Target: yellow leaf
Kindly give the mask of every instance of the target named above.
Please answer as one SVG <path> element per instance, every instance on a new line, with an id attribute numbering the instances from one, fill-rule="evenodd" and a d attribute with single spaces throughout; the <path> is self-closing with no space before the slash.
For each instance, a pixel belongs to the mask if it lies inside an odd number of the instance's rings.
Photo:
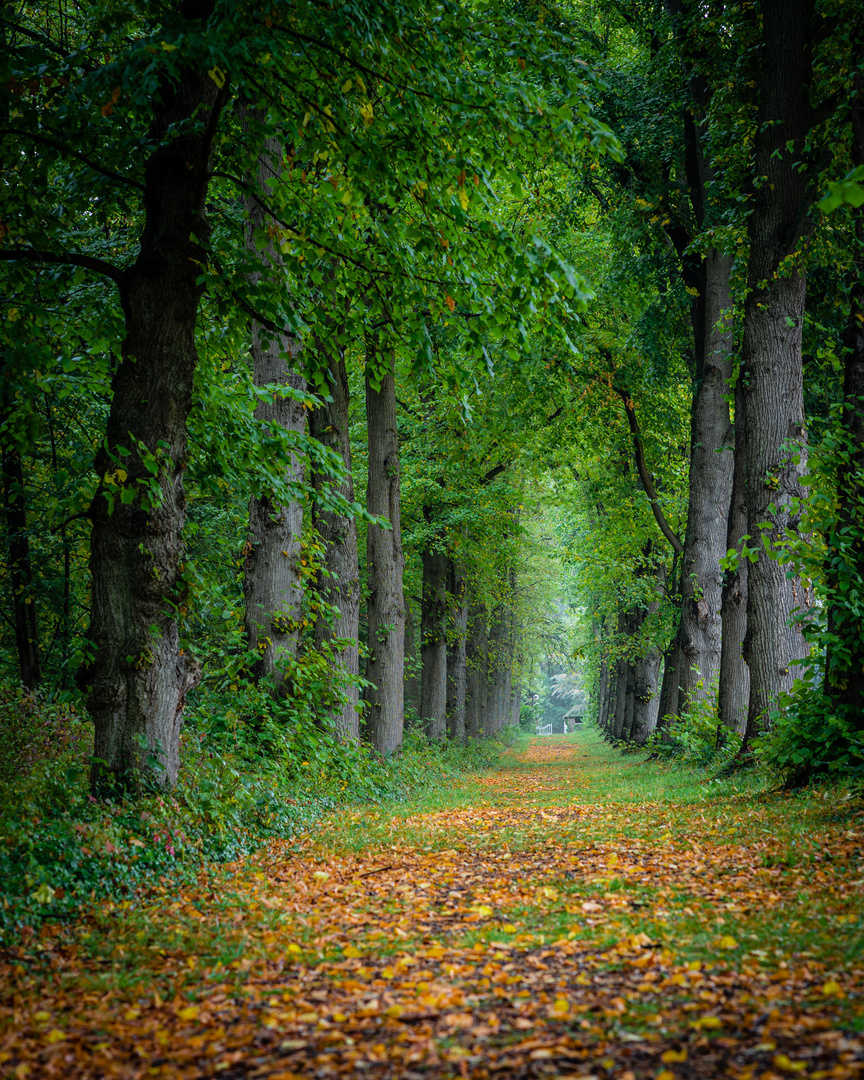
<path id="1" fill-rule="evenodd" d="M 738 945 L 737 941 L 730 936 L 726 935 L 719 940 L 719 947 L 725 949 L 736 949 Z"/>
<path id="2" fill-rule="evenodd" d="M 793 1062 L 786 1054 L 778 1054 L 773 1058 L 773 1063 L 776 1067 L 785 1071 L 794 1072 L 803 1072 L 806 1068 L 806 1062 Z"/>
<path id="3" fill-rule="evenodd" d="M 200 1011 L 199 1005 L 192 1005 L 179 1010 L 177 1015 L 182 1020 L 191 1020 L 196 1019 Z"/>
<path id="4" fill-rule="evenodd" d="M 329 880 L 331 875 L 327 872 L 318 870 L 320 871 L 314 871 L 313 876 L 315 879 L 323 882 Z"/>
<path id="5" fill-rule="evenodd" d="M 215 65 L 214 68 L 208 70 L 208 76 L 212 79 L 219 89 L 223 88 L 226 82 L 227 74 L 222 69 Z"/>
<path id="6" fill-rule="evenodd" d="M 469 202 L 469 198 L 467 193 L 464 188 L 460 188 L 458 194 L 459 200 L 463 210 L 467 210 Z"/>
<path id="7" fill-rule="evenodd" d="M 671 1049 L 664 1052 L 661 1056 L 661 1061 L 665 1064 L 685 1063 L 687 1059 L 687 1050 L 676 1051 Z"/>
<path id="8" fill-rule="evenodd" d="M 347 946 L 343 951 L 343 955 L 347 958 L 357 958 L 361 956 L 361 951 L 354 946 Z"/>
<path id="9" fill-rule="evenodd" d="M 830 980 L 822 985 L 822 993 L 826 996 L 836 996 L 838 997 L 842 995 L 842 989 L 839 984 L 839 983 L 834 980 Z"/>
<path id="10" fill-rule="evenodd" d="M 401 1017 L 405 1010 L 401 1005 L 395 1004 L 385 1010 L 385 1015 L 395 1018 Z"/>
<path id="11" fill-rule="evenodd" d="M 675 1080 L 674 1073 L 668 1070 L 664 1070 L 658 1074 L 656 1080 Z"/>
<path id="12" fill-rule="evenodd" d="M 300 954 L 302 951 L 301 947 L 294 943 L 288 943 L 287 950 L 291 953 L 296 954 Z M 356 954 L 359 955 L 359 952 Z M 346 953 L 347 956 L 347 950 Z"/>
<path id="13" fill-rule="evenodd" d="M 617 866 L 619 861 L 618 853 L 614 852 L 610 856 L 607 861 L 607 866 L 611 868 Z"/>
<path id="14" fill-rule="evenodd" d="M 558 1014 L 566 1014 L 569 1010 L 569 1005 L 566 999 L 558 997 L 552 1006 L 552 1012 Z"/>
<path id="15" fill-rule="evenodd" d="M 53 1029 L 47 1036 L 47 1042 L 50 1044 L 55 1044 L 66 1039 L 66 1034 L 58 1029 Z"/>
<path id="16" fill-rule="evenodd" d="M 172 52 L 177 50 L 178 46 L 163 41 L 161 44 L 162 49 L 167 52 Z"/>

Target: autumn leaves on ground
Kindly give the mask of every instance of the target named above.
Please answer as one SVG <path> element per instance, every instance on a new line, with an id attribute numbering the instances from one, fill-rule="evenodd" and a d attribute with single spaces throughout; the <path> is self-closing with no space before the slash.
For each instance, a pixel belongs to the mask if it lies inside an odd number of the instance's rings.
<path id="1" fill-rule="evenodd" d="M 167 882 L 143 899 L 100 907 L 76 927 L 44 927 L 37 947 L 4 956 L 0 1072 L 14 1077 L 406 1077 L 582 1077 L 671 1080 L 693 1077 L 855 1077 L 864 1070 L 864 811 L 835 791 L 786 795 L 753 778 L 716 781 L 674 765 L 621 756 L 587 732 L 524 742 L 492 771 L 464 778 L 460 786 L 418 806 L 341 809 L 296 841 L 273 844 L 250 860 L 202 873 L 197 888 L 177 895 Z"/>

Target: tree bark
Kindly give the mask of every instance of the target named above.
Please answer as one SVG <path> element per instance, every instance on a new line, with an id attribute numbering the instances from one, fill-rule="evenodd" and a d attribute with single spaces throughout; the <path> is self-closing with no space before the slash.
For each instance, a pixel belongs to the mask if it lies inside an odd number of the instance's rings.
<path id="1" fill-rule="evenodd" d="M 864 628 L 853 597 L 861 597 L 864 584 L 864 413 L 864 207 L 855 210 L 855 236 L 854 279 L 844 344 L 846 348 L 841 422 L 847 455 L 838 468 L 837 487 L 838 502 L 837 527 L 829 540 L 826 579 L 832 594 L 828 614 L 828 637 L 824 685 L 825 692 L 858 730 L 864 729 Z M 864 166 L 864 74 L 861 66 L 864 61 L 864 32 L 859 25 L 855 40 L 856 72 L 854 76 L 851 113 L 852 131 L 852 159 L 856 166 Z"/>
<path id="2" fill-rule="evenodd" d="M 203 65 L 182 70 L 176 83 L 162 82 L 150 135 L 156 146 L 143 171 L 145 222 L 135 263 L 123 275 L 120 291 L 126 330 L 121 362 L 115 374 L 105 442 L 95 461 L 99 484 L 92 504 L 90 661 L 78 674 L 95 727 L 93 788 L 99 794 L 144 785 L 173 787 L 179 770 L 179 738 L 186 692 L 199 680 L 198 664 L 180 647 L 177 610 L 183 596 L 181 532 L 185 516 L 183 476 L 187 455 L 186 423 L 191 404 L 196 361 L 195 328 L 202 286 L 197 282 L 209 229 L 204 212 L 211 147 L 228 86 L 219 91 Z M 199 4 L 194 15 L 207 18 L 213 4 Z"/>
<path id="3" fill-rule="evenodd" d="M 3 491 L 7 533 L 9 579 L 11 591 L 11 607 L 14 618 L 14 634 L 21 682 L 28 691 L 35 692 L 41 685 L 42 679 L 34 582 L 27 523 L 27 511 L 21 455 L 12 445 L 2 448 Z"/>
<path id="4" fill-rule="evenodd" d="M 704 260 L 704 344 L 697 354 L 700 358 L 692 409 L 692 429 L 687 528 L 682 559 L 682 600 L 680 634 L 682 661 L 679 676 L 679 712 L 715 694 L 714 682 L 720 668 L 722 632 L 722 577 L 719 563 L 725 549 L 734 460 L 728 402 L 729 384 L 732 375 L 731 276 L 732 258 L 711 249 Z"/>
<path id="5" fill-rule="evenodd" d="M 300 542 L 303 524 L 303 503 L 297 499 L 282 505 L 266 492 L 250 497 L 248 534 L 244 562 L 245 629 L 248 646 L 256 657 L 250 669 L 255 681 L 266 681 L 275 697 L 288 693 L 287 672 L 298 648 L 301 625 L 300 614 L 303 592 L 300 574 Z M 289 392 L 306 390 L 305 378 L 294 369 L 300 346 L 296 339 L 287 335 L 269 333 L 253 319 L 251 347 L 254 386 L 261 388 L 273 384 L 285 389 L 285 395 L 277 391 L 269 401 L 259 401 L 254 416 L 262 428 L 275 428 L 300 436 L 305 431 L 306 415 L 303 404 Z M 253 287 L 265 276 L 286 281 L 281 252 L 271 239 L 261 248 L 261 235 L 272 223 L 258 200 L 249 195 L 244 202 L 247 217 L 246 242 L 248 250 L 261 260 L 261 269 L 251 275 Z M 267 138 L 258 157 L 256 191 L 269 191 L 269 181 L 282 175 L 283 146 L 277 138 Z M 303 463 L 292 453 L 285 469 L 285 479 L 290 483 L 303 483 Z"/>
<path id="6" fill-rule="evenodd" d="M 417 656 L 415 607 L 408 596 L 404 596 L 405 613 L 404 656 L 405 673 L 404 704 L 406 715 L 411 714 L 418 718 L 420 714 L 420 664 Z"/>
<path id="7" fill-rule="evenodd" d="M 725 572 L 722 597 L 722 642 L 719 684 L 719 718 L 723 727 L 743 735 L 746 727 L 749 697 L 750 673 L 743 656 L 743 645 L 746 631 L 748 559 L 740 559 L 737 568 Z M 747 532 L 746 441 L 747 437 L 746 400 L 743 390 L 746 372 L 742 365 L 735 389 L 735 422 L 734 427 L 735 455 L 732 493 L 727 534 L 727 549 L 740 550 L 742 538 Z"/>
<path id="8" fill-rule="evenodd" d="M 483 605 L 473 600 L 469 607 L 467 650 L 466 721 L 466 737 L 471 738 L 478 738 L 483 732 L 485 717 L 485 705 L 484 690 L 487 680 L 487 663 L 488 659 L 487 646 L 486 613 Z"/>
<path id="9" fill-rule="evenodd" d="M 748 532 L 759 557 L 748 569 L 748 605 L 744 656 L 750 668 L 750 699 L 743 752 L 767 720 L 782 691 L 788 690 L 795 676 L 793 661 L 806 655 L 806 644 L 799 627 L 789 625 L 795 610 L 810 605 L 809 593 L 798 578 L 787 580 L 786 569 L 762 550 L 763 542 L 775 544 L 799 528 L 799 514 L 792 502 L 805 494 L 800 480 L 806 471 L 807 455 L 801 346 L 806 289 L 804 273 L 795 268 L 795 255 L 802 237 L 813 229 L 809 212 L 817 190 L 800 162 L 809 154 L 805 146 L 814 120 L 809 98 L 812 77 L 810 45 L 813 31 L 813 0 L 763 0 L 761 8 L 763 28 L 754 170 L 757 186 L 748 225 L 750 252 L 744 323 L 743 358 L 746 370 Z M 781 262 L 789 256 L 791 268 L 780 268 Z"/>
<path id="10" fill-rule="evenodd" d="M 421 718 L 424 723 L 428 737 L 433 740 L 443 739 L 446 734 L 447 688 L 447 637 L 446 633 L 447 607 L 446 581 L 447 577 L 447 555 L 438 548 L 427 547 L 422 554 L 423 578 L 421 608 Z"/>
<path id="11" fill-rule="evenodd" d="M 466 638 L 468 614 L 465 582 L 453 560 L 448 560 L 449 626 L 447 660 L 447 733 L 451 740 L 464 742 L 466 727 L 467 646 Z"/>
<path id="12" fill-rule="evenodd" d="M 400 468 L 395 388 L 395 358 L 391 349 L 383 356 L 370 338 L 366 361 L 366 406 L 368 441 L 368 467 L 367 508 L 370 515 L 387 519 L 391 526 L 388 530 L 370 522 L 367 531 L 368 643 L 369 655 L 366 667 L 369 738 L 373 746 L 382 754 L 391 754 L 402 743 L 404 712 L 404 608 L 402 578 L 404 565 L 400 513 Z"/>
<path id="13" fill-rule="evenodd" d="M 313 506 L 313 521 L 324 546 L 322 572 L 319 576 L 317 591 L 322 601 L 338 612 L 317 616 L 314 634 L 315 647 L 319 650 L 335 638 L 348 640 L 349 644 L 334 652 L 337 679 L 341 684 L 342 705 L 331 712 L 330 717 L 341 741 L 359 739 L 359 622 L 360 600 L 356 519 L 321 509 L 316 502 Z M 310 435 L 340 456 L 345 468 L 345 476 L 338 492 L 349 502 L 354 502 L 354 492 L 349 427 L 349 388 L 344 356 L 332 350 L 326 352 L 328 387 L 331 400 L 311 411 L 309 419 Z M 319 493 L 326 483 L 324 477 L 314 472 L 312 482 Z"/>

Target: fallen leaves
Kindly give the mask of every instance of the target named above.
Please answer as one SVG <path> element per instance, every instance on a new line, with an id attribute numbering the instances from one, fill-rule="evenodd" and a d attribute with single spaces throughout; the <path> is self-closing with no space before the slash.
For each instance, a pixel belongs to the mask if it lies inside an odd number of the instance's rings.
<path id="1" fill-rule="evenodd" d="M 730 1077 L 747 1080 L 796 1075 L 839 1080 L 864 1073 L 864 1047 L 850 1031 L 860 1005 L 861 970 L 829 968 L 825 957 L 800 955 L 770 962 L 747 929 L 775 911 L 780 919 L 800 895 L 805 906 L 840 874 L 861 835 L 844 836 L 833 857 L 799 869 L 779 862 L 780 844 L 761 829 L 757 841 L 729 840 L 702 807 L 606 806 L 590 800 L 590 766 L 580 742 L 545 740 L 508 768 L 478 779 L 462 807 L 407 815 L 389 832 L 387 845 L 354 851 L 339 845 L 339 827 L 297 844 L 275 843 L 265 853 L 178 897 L 157 890 L 144 905 L 106 906 L 71 934 L 56 926 L 32 949 L 5 958 L 0 1063 L 9 1076 L 294 1078 L 301 1077 L 614 1077 L 624 1080 Z M 678 938 L 693 925 L 703 929 L 702 959 L 688 957 Z M 860 891 L 831 900 L 837 917 L 849 918 Z"/>

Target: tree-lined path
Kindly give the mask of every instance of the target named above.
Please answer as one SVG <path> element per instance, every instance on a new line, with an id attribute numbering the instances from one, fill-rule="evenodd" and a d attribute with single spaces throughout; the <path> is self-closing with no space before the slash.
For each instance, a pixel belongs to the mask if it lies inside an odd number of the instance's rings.
<path id="1" fill-rule="evenodd" d="M 492 769 L 416 804 L 342 807 L 307 835 L 273 844 L 245 862 L 202 872 L 196 886 L 179 892 L 163 884 L 138 903 L 106 903 L 72 929 L 45 925 L 38 946 L 4 955 L 1 1058 L 3 1075 L 85 1077 L 466 1077 L 768 1078 L 780 1076 L 853 1077 L 864 1071 L 864 1046 L 860 1037 L 864 980 L 864 822 L 859 808 L 835 794 L 788 796 L 755 779 L 708 781 L 694 769 L 618 756 L 589 731 L 572 736 L 524 740 Z"/>

